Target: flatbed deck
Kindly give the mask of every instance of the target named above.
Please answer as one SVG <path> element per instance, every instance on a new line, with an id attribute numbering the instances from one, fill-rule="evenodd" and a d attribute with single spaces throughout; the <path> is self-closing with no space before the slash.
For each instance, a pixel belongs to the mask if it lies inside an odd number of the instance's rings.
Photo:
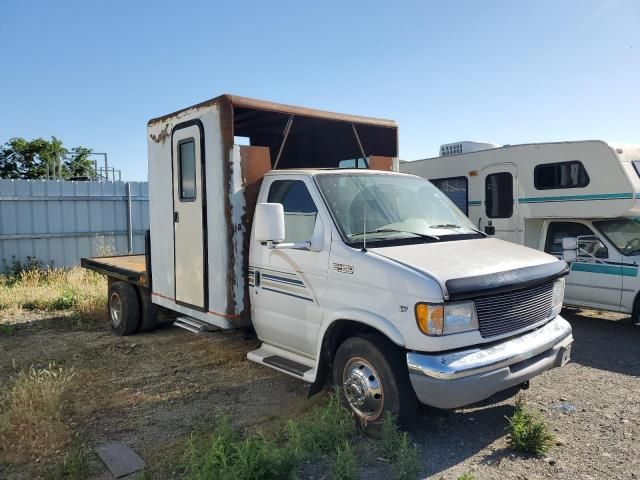
<path id="1" fill-rule="evenodd" d="M 88 269 L 104 275 L 126 281 L 136 285 L 146 287 L 149 285 L 147 273 L 146 257 L 143 253 L 139 255 L 125 255 L 101 257 L 81 258 L 81 266 Z"/>

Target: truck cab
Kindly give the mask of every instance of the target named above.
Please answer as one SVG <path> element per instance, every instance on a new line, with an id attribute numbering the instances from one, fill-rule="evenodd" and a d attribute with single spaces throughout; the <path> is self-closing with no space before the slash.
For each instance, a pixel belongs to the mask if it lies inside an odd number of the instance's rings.
<path id="1" fill-rule="evenodd" d="M 328 380 L 339 387 L 343 401 L 370 432 L 378 428 L 385 412 L 393 413 L 403 425 L 411 422 L 418 401 L 438 408 L 455 408 L 475 402 L 511 387 L 524 386 L 535 375 L 568 362 L 573 339 L 570 325 L 560 316 L 567 263 L 543 252 L 493 238 L 480 231 L 431 183 L 416 176 L 397 173 L 397 125 L 392 121 L 329 112 L 226 95 L 149 121 L 148 128 L 151 231 L 144 256 L 133 258 L 84 259 L 83 265 L 109 276 L 109 314 L 114 331 L 122 335 L 152 328 L 157 310 L 173 312 L 175 325 L 194 332 L 240 328 L 254 330 L 262 345 L 247 355 L 248 359 L 311 383 L 311 393 L 320 389 Z"/>

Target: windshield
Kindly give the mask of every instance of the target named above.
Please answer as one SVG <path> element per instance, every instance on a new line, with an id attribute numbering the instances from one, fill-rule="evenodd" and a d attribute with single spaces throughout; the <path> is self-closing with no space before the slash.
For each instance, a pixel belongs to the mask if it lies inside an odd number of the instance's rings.
<path id="1" fill-rule="evenodd" d="M 417 177 L 383 174 L 365 174 L 343 173 L 317 175 L 316 180 L 341 233 L 348 243 L 360 243 L 366 235 L 366 243 L 395 239 L 413 238 L 421 240 L 437 241 L 449 236 L 471 235 L 475 237 L 479 236 L 473 225 L 463 213 L 442 193 L 428 181 Z"/>
<path id="2" fill-rule="evenodd" d="M 640 217 L 635 217 L 631 218 L 622 218 L 613 220 L 601 221 L 592 222 L 622 254 L 627 256 L 640 254 Z"/>

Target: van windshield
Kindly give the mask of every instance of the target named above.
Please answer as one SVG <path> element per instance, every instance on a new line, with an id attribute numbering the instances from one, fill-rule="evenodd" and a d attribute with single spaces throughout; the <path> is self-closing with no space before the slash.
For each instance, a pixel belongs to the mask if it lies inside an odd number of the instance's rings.
<path id="1" fill-rule="evenodd" d="M 640 255 L 640 217 L 632 217 L 630 218 L 621 218 L 613 220 L 599 221 L 592 222 L 612 244 L 625 256 Z"/>
<path id="2" fill-rule="evenodd" d="M 421 178 L 402 175 L 340 172 L 335 174 L 322 174 L 315 177 L 320 190 L 344 238 L 347 243 L 362 243 L 365 236 L 367 243 L 412 238 L 418 241 L 429 241 L 450 240 L 458 238 L 473 238 L 482 236 L 468 219 L 448 198 L 429 182 Z"/>

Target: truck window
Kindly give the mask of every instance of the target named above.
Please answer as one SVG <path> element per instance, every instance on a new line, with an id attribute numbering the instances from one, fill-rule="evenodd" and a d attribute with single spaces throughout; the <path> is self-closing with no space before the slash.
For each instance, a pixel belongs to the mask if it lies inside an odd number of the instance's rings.
<path id="1" fill-rule="evenodd" d="M 562 242 L 563 238 L 569 237 L 588 236 L 595 236 L 594 232 L 584 224 L 573 222 L 551 222 L 548 229 L 545 246 L 545 252 L 558 256 L 562 256 L 563 252 Z M 608 258 L 608 253 L 605 247 L 599 242 L 581 242 L 580 247 L 588 251 L 597 258 Z M 593 252 L 591 247 L 596 248 Z"/>
<path id="2" fill-rule="evenodd" d="M 485 181 L 485 205 L 487 218 L 510 218 L 513 213 L 513 177 L 511 173 L 507 172 L 501 172 L 487 175 Z"/>
<path id="3" fill-rule="evenodd" d="M 584 166 L 580 161 L 570 161 L 566 162 L 561 162 L 538 165 L 534 168 L 534 182 L 535 188 L 539 190 L 567 188 L 581 188 L 585 187 L 589 184 L 590 179 Z"/>
<path id="4" fill-rule="evenodd" d="M 273 203 L 282 203 L 285 216 L 285 242 L 302 242 L 311 240 L 315 226 L 317 213 L 317 209 L 304 182 L 299 180 L 275 180 L 270 187 L 268 197 L 268 202 Z"/>
<path id="5" fill-rule="evenodd" d="M 193 137 L 179 142 L 178 147 L 179 183 L 180 200 L 187 201 L 194 201 L 196 198 L 196 181 L 195 158 L 195 145 Z"/>
<path id="6" fill-rule="evenodd" d="M 466 177 L 453 177 L 447 178 L 429 180 L 441 191 L 466 215 L 468 215 L 468 181 Z"/>

